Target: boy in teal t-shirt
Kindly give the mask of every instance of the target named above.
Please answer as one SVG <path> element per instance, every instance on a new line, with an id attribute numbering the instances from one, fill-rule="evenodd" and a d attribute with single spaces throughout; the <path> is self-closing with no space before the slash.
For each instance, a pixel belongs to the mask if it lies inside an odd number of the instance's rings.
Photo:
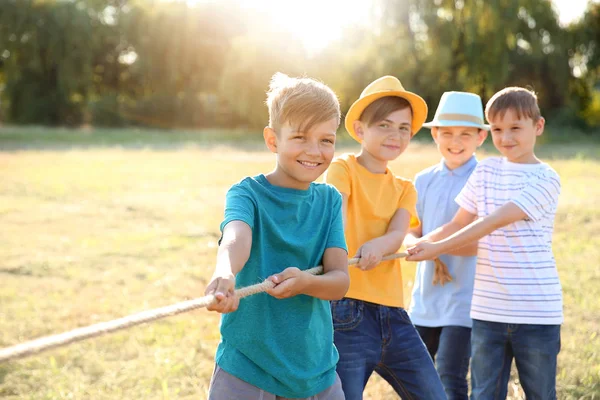
<path id="1" fill-rule="evenodd" d="M 277 73 L 272 79 L 267 101 L 270 117 L 269 126 L 264 129 L 264 138 L 269 149 L 277 155 L 277 165 L 272 172 L 244 179 L 230 188 L 226 198 L 225 217 L 221 225 L 222 236 L 214 275 L 206 290 L 206 294 L 214 294 L 218 301 L 208 309 L 223 313 L 221 324 L 222 339 L 216 353 L 216 365 L 208 395 L 209 400 L 239 399 L 312 398 L 339 400 L 345 399 L 335 371 L 338 355 L 333 342 L 333 327 L 329 301 L 342 298 L 348 289 L 347 250 L 344 235 L 340 193 L 332 186 L 314 182 L 328 167 L 333 157 L 336 134 L 340 118 L 339 103 L 334 93 L 326 86 L 311 79 L 296 79 Z M 241 301 L 234 295 L 234 288 L 251 285 L 266 277 L 276 284 L 274 288 Z M 303 271 L 317 265 L 323 265 L 324 275 L 315 276 Z"/>

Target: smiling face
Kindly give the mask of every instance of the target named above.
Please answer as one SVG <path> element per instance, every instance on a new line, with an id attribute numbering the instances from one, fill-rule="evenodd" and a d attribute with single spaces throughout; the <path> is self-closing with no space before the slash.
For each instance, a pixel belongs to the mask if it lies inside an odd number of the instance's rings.
<path id="1" fill-rule="evenodd" d="M 360 121 L 355 121 L 355 131 L 357 135 L 361 140 L 362 150 L 361 154 L 380 162 L 386 163 L 395 159 L 406 150 L 411 138 L 411 132 L 412 114 L 411 109 L 408 107 L 390 113 L 381 120 L 375 121 L 369 125 Z"/>
<path id="2" fill-rule="evenodd" d="M 537 139 L 543 132 L 545 121 L 541 116 L 536 122 L 531 118 L 523 116 L 521 119 L 515 110 L 509 109 L 502 115 L 497 115 L 490 120 L 492 137 L 494 145 L 502 155 L 506 157 L 508 161 L 516 163 L 529 164 L 539 162 L 534 153 L 534 147 Z"/>
<path id="3" fill-rule="evenodd" d="M 272 184 L 283 187 L 305 190 L 328 168 L 334 156 L 336 133 L 339 123 L 337 118 L 313 125 L 307 132 L 301 132 L 291 127 L 288 123 L 284 123 L 277 133 L 270 127 L 265 128 L 264 133 L 265 142 L 271 151 L 277 154 L 277 164 L 276 169 L 266 177 Z"/>
<path id="4" fill-rule="evenodd" d="M 474 127 L 433 127 L 431 133 L 440 153 L 444 159 L 446 166 L 452 170 L 459 167 L 468 161 L 476 150 L 483 142 L 487 136 L 487 131 Z"/>

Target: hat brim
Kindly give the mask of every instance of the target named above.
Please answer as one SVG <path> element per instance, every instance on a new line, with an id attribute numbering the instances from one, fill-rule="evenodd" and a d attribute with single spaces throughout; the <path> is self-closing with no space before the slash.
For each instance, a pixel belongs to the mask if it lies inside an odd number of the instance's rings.
<path id="1" fill-rule="evenodd" d="M 479 124 L 467 121 L 445 120 L 434 120 L 421 125 L 424 127 L 430 129 L 434 127 L 459 127 L 457 126 L 464 127 L 462 126 L 469 127 L 474 127 L 485 130 L 490 130 L 490 125 L 486 124 Z"/>
<path id="2" fill-rule="evenodd" d="M 361 139 L 356 134 L 354 128 L 354 122 L 358 120 L 365 109 L 375 101 L 381 98 L 391 96 L 404 98 L 410 103 L 412 110 L 411 136 L 414 136 L 422 127 L 427 117 L 428 108 L 424 99 L 414 93 L 405 91 L 393 91 L 385 91 L 373 93 L 357 100 L 352 105 L 348 111 L 345 118 L 345 126 L 350 136 L 360 143 Z"/>

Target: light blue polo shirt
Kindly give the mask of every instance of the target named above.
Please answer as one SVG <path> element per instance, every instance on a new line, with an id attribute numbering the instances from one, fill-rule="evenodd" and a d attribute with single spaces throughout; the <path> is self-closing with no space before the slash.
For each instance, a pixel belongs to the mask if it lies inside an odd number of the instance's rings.
<path id="1" fill-rule="evenodd" d="M 457 326 L 472 327 L 470 312 L 477 256 L 463 257 L 447 255 L 443 255 L 439 257 L 446 265 L 454 280 L 442 286 L 432 284 L 434 272 L 434 261 L 423 261 L 418 264 L 409 312 L 414 325 L 428 327 Z M 417 174 L 415 178 L 415 186 L 418 193 L 417 212 L 422 224 L 422 234 L 425 235 L 450 221 L 459 208 L 455 200 L 477 165 L 477 160 L 474 156 L 461 166 L 453 170 L 448 169 L 443 160 L 438 164 L 428 168 Z"/>

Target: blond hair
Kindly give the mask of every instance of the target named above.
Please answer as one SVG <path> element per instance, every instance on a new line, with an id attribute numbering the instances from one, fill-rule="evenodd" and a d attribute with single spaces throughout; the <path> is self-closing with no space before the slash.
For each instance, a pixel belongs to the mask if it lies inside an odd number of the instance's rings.
<path id="1" fill-rule="evenodd" d="M 266 102 L 269 112 L 269 126 L 277 132 L 283 124 L 287 123 L 294 129 L 302 132 L 306 132 L 316 125 L 335 118 L 339 126 L 341 112 L 338 98 L 328 86 L 311 78 L 292 78 L 280 72 L 273 74 L 270 83 Z"/>
<path id="2" fill-rule="evenodd" d="M 487 103 L 485 111 L 486 119 L 490 122 L 497 117 L 503 118 L 507 110 L 513 110 L 517 115 L 518 119 L 529 118 L 536 122 L 541 118 L 540 110 L 537 101 L 537 96 L 535 92 L 521 87 L 508 87 L 501 90 L 492 96 Z"/>
<path id="3" fill-rule="evenodd" d="M 359 120 L 369 126 L 370 126 L 386 118 L 391 113 L 408 108 L 410 109 L 412 115 L 412 109 L 409 101 L 403 98 L 395 96 L 386 96 L 378 99 L 365 108 L 360 117 Z"/>

